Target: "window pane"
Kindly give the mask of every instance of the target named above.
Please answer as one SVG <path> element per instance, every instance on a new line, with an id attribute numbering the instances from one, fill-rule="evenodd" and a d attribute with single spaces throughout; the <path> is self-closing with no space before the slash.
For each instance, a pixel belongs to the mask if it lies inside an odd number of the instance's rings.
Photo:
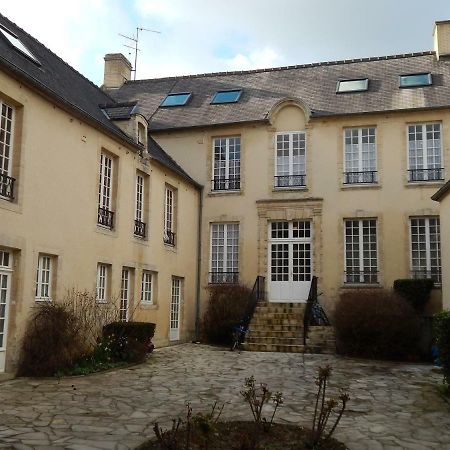
<path id="1" fill-rule="evenodd" d="M 242 90 L 231 90 L 229 91 L 219 91 L 215 94 L 211 103 L 215 104 L 222 103 L 230 103 L 237 102 L 239 99 L 241 95 Z"/>
<path id="2" fill-rule="evenodd" d="M 163 101 L 160 106 L 166 107 L 171 106 L 181 106 L 185 105 L 191 96 L 191 93 L 182 93 L 178 94 L 169 94 Z"/>
<path id="3" fill-rule="evenodd" d="M 405 87 L 424 86 L 431 85 L 432 83 L 431 73 L 425 73 L 424 74 L 420 74 L 404 75 L 400 76 L 400 87 Z"/>
<path id="4" fill-rule="evenodd" d="M 345 92 L 366 91 L 368 88 L 368 79 L 366 78 L 367 79 L 348 80 L 338 81 L 337 86 L 337 92 L 340 93 Z"/>

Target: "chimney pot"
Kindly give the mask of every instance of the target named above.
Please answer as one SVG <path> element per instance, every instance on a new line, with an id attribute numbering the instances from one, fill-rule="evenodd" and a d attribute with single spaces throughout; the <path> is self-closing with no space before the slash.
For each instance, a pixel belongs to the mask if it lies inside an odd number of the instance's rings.
<path id="1" fill-rule="evenodd" d="M 119 53 L 112 53 L 104 56 L 105 63 L 104 70 L 104 82 L 102 88 L 107 89 L 115 89 L 119 88 L 127 81 L 131 79 L 131 74 L 132 66 L 130 62 L 123 54 Z"/>
<path id="2" fill-rule="evenodd" d="M 434 50 L 436 53 L 436 57 L 439 61 L 439 59 L 445 57 L 450 57 L 450 20 L 443 21 L 439 21 L 435 22 L 433 34 Z"/>

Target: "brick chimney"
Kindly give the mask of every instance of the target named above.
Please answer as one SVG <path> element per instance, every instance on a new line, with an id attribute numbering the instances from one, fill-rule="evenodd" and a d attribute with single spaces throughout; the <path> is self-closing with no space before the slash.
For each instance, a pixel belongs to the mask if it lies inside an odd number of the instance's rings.
<path id="1" fill-rule="evenodd" d="M 450 57 L 450 20 L 443 21 L 436 21 L 433 33 L 434 51 L 435 49 L 437 59 Z"/>
<path id="2" fill-rule="evenodd" d="M 112 54 L 107 54 L 104 58 L 105 62 L 104 71 L 104 82 L 102 88 L 106 89 L 110 89 L 119 88 L 127 81 L 131 79 L 131 74 L 132 66 L 128 59 L 124 55 L 120 53 L 114 53 Z"/>

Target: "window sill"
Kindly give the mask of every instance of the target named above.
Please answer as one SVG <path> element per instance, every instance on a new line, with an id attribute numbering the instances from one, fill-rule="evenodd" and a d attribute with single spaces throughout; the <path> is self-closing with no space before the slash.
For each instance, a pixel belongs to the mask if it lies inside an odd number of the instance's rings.
<path id="1" fill-rule="evenodd" d="M 18 203 L 5 197 L 0 197 L 0 209 L 8 210 L 12 212 L 21 212 L 21 209 Z"/>
<path id="2" fill-rule="evenodd" d="M 102 226 L 98 224 L 97 224 L 96 228 L 96 232 L 101 234 L 113 237 L 116 237 L 117 235 L 116 229 L 115 228 L 111 229 L 107 227 Z"/>
<path id="3" fill-rule="evenodd" d="M 405 183 L 405 187 L 407 188 L 426 187 L 430 187 L 434 188 L 445 184 L 445 180 L 435 180 L 431 181 L 409 181 Z"/>
<path id="4" fill-rule="evenodd" d="M 378 183 L 350 183 L 348 184 L 341 184 L 341 190 L 357 189 L 361 190 L 362 189 L 381 189 L 381 185 Z"/>
<path id="5" fill-rule="evenodd" d="M 103 305 L 108 303 L 108 301 L 106 300 L 101 300 L 101 301 L 96 299 L 95 302 L 98 305 Z"/>
<path id="6" fill-rule="evenodd" d="M 302 191 L 306 192 L 308 191 L 308 187 L 306 186 L 292 186 L 280 187 L 276 187 L 274 186 L 272 190 L 272 192 L 295 192 Z"/>
<path id="7" fill-rule="evenodd" d="M 230 196 L 242 195 L 244 191 L 240 190 L 221 190 L 219 191 L 209 191 L 207 195 L 211 197 Z"/>
<path id="8" fill-rule="evenodd" d="M 159 309 L 158 305 L 152 304 L 154 303 L 140 302 L 140 309 L 151 310 L 155 310 Z"/>
<path id="9" fill-rule="evenodd" d="M 53 302 L 51 298 L 37 298 L 36 296 L 35 301 L 37 303 Z"/>
<path id="10" fill-rule="evenodd" d="M 380 289 L 384 287 L 379 283 L 374 284 L 374 283 L 368 284 L 370 283 L 343 283 L 340 287 L 340 289 Z"/>

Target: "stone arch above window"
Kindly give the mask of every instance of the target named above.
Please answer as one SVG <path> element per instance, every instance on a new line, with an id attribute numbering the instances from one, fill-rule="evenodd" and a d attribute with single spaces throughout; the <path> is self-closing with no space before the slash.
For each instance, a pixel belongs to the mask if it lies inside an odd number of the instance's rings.
<path id="1" fill-rule="evenodd" d="M 271 124 L 281 131 L 303 130 L 308 122 L 311 114 L 309 107 L 305 103 L 298 99 L 286 98 L 277 102 L 271 109 L 268 114 L 268 118 Z"/>

